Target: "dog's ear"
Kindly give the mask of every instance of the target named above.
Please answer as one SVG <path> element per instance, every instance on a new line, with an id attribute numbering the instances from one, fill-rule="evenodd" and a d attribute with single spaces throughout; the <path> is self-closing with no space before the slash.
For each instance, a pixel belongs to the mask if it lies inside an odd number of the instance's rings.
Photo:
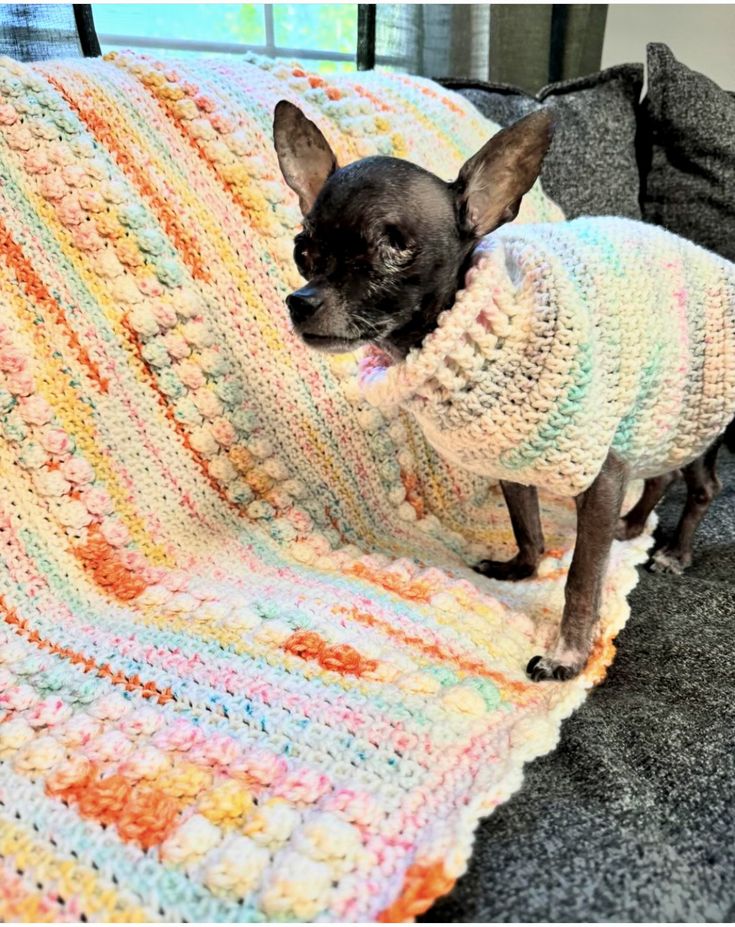
<path id="1" fill-rule="evenodd" d="M 542 163 L 551 142 L 554 126 L 553 116 L 547 110 L 539 110 L 528 115 L 494 135 L 480 150 L 463 165 L 457 179 L 451 186 L 454 192 L 462 231 L 480 238 L 517 215 L 522 197 L 530 190 L 539 175 Z"/>
<path id="2" fill-rule="evenodd" d="M 337 161 L 329 145 L 318 127 L 306 117 L 298 107 L 282 99 L 275 107 L 273 129 L 274 143 L 281 171 L 288 186 L 298 195 L 301 211 L 305 215 L 310 211 L 319 192 L 328 178 L 337 168 Z"/>

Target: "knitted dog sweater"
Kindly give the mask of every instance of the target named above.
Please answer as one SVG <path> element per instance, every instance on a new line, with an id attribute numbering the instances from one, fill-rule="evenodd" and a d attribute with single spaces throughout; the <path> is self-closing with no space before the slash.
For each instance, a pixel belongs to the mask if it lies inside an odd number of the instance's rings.
<path id="1" fill-rule="evenodd" d="M 735 265 L 663 229 L 620 218 L 584 218 L 565 223 L 505 227 L 480 242 L 464 288 L 457 294 L 454 306 L 440 316 L 437 328 L 403 362 L 395 364 L 383 353 L 372 348 L 362 361 L 361 382 L 366 399 L 387 411 L 400 405 L 416 417 L 430 443 L 448 460 L 479 474 L 543 488 L 560 495 L 573 496 L 590 487 L 611 448 L 629 464 L 631 477 L 648 477 L 685 465 L 703 452 L 725 428 L 735 412 Z"/>

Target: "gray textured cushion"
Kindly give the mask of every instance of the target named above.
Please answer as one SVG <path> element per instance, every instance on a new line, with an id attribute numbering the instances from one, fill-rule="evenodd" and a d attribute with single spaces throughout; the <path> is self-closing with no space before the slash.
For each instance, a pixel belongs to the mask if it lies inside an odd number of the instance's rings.
<path id="1" fill-rule="evenodd" d="M 735 261 L 735 95 L 722 89 L 710 79 L 679 62 L 665 44 L 648 44 L 648 91 L 643 107 L 649 145 L 650 168 L 644 178 L 643 213 L 646 220 L 663 226 Z"/>
<path id="2" fill-rule="evenodd" d="M 488 118 L 506 127 L 529 112 L 552 105 L 557 115 L 557 126 L 554 140 L 544 164 L 541 177 L 544 190 L 562 207 L 568 218 L 584 215 L 616 215 L 640 219 L 640 175 L 636 149 L 637 117 L 643 82 L 643 66 L 639 64 L 622 64 L 587 77 L 564 81 L 546 86 L 534 97 L 519 89 L 508 85 L 448 79 L 443 84 L 462 93 Z"/>
<path id="3" fill-rule="evenodd" d="M 722 451 L 720 473 L 724 488 L 696 534 L 693 566 L 681 577 L 639 570 L 640 582 L 630 595 L 631 617 L 616 641 L 617 655 L 606 679 L 562 727 L 559 748 L 525 767 L 523 788 L 479 825 L 469 870 L 452 893 L 418 919 L 440 923 L 731 922 L 735 919 L 735 843 L 732 824 L 735 805 L 735 619 L 735 457 Z M 684 504 L 684 485 L 680 480 L 660 507 L 661 536 L 671 536 Z"/>

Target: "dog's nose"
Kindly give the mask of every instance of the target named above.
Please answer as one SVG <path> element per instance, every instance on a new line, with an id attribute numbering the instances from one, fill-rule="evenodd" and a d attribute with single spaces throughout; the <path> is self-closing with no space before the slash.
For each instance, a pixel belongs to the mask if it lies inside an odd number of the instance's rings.
<path id="1" fill-rule="evenodd" d="M 323 301 L 319 291 L 314 287 L 310 286 L 306 286 L 286 297 L 286 301 L 293 323 L 297 326 L 302 324 L 314 315 L 321 305 Z"/>

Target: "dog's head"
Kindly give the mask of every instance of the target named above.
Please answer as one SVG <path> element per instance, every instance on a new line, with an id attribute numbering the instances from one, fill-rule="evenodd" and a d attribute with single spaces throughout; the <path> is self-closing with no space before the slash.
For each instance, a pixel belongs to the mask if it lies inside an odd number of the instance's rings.
<path id="1" fill-rule="evenodd" d="M 274 111 L 274 142 L 285 183 L 298 195 L 304 219 L 303 230 L 295 238 L 294 259 L 307 284 L 286 299 L 294 327 L 307 345 L 332 353 L 347 352 L 371 341 L 401 356 L 430 332 L 440 312 L 452 304 L 467 260 L 479 238 L 516 216 L 522 197 L 535 182 L 552 136 L 553 121 L 546 111 L 538 111 L 496 134 L 462 167 L 456 180 L 450 184 L 408 161 L 380 156 L 365 158 L 341 168 L 320 130 L 294 105 L 281 100 Z"/>

